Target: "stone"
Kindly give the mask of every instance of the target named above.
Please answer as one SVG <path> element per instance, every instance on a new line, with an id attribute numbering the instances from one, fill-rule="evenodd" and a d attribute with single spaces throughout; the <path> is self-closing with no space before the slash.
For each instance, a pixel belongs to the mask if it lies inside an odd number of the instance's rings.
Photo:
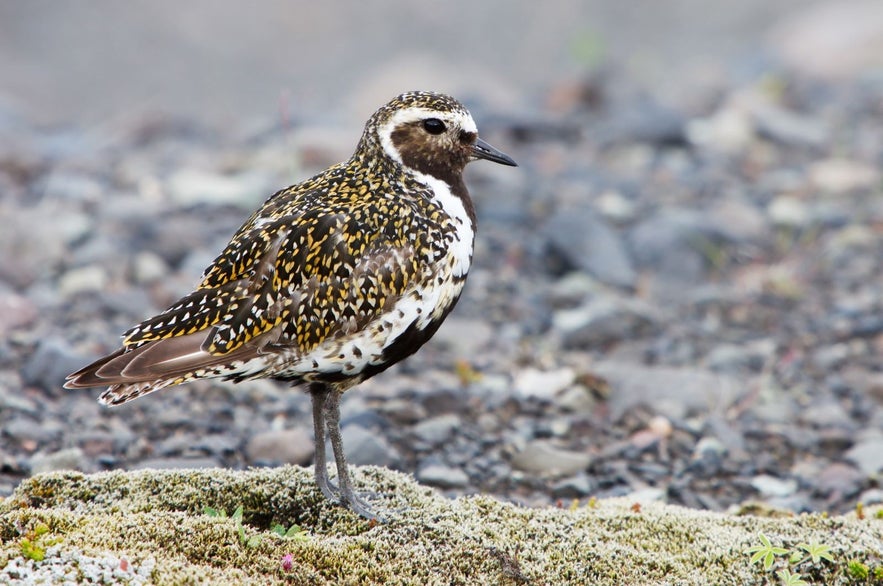
<path id="1" fill-rule="evenodd" d="M 751 481 L 751 486 L 760 493 L 763 498 L 775 497 L 779 498 L 791 496 L 796 492 L 798 485 L 797 481 L 793 479 L 781 479 L 766 474 L 762 474 L 754 477 Z"/>
<path id="2" fill-rule="evenodd" d="M 880 173 L 875 167 L 861 162 L 838 158 L 831 158 L 814 163 L 809 169 L 809 179 L 815 188 L 831 195 L 840 195 L 859 190 L 872 188 L 880 182 Z"/>
<path id="3" fill-rule="evenodd" d="M 304 465 L 310 462 L 316 449 L 311 435 L 301 428 L 273 430 L 261 432 L 252 436 L 246 444 L 245 451 L 250 463 L 277 464 L 286 463 Z"/>
<path id="4" fill-rule="evenodd" d="M 552 319 L 553 328 L 561 334 L 565 345 L 569 348 L 583 349 L 643 334 L 654 329 L 657 322 L 656 316 L 649 306 L 640 301 L 629 299 L 616 299 L 607 297 L 593 299 L 574 309 L 564 309 L 554 312 Z"/>
<path id="5" fill-rule="evenodd" d="M 23 380 L 26 384 L 32 385 L 42 388 L 52 394 L 57 394 L 61 392 L 66 376 L 85 365 L 89 361 L 76 352 L 62 339 L 52 338 L 44 338 L 39 343 L 33 354 L 29 357 L 20 372 Z"/>
<path id="6" fill-rule="evenodd" d="M 867 476 L 873 476 L 883 470 L 883 436 L 873 436 L 861 441 L 844 453 L 844 457 L 856 464 L 861 471 Z"/>
<path id="7" fill-rule="evenodd" d="M 413 427 L 413 434 L 420 440 L 431 445 L 437 445 L 442 443 L 451 437 L 455 429 L 461 425 L 461 418 L 454 414 L 443 414 L 423 420 Z"/>
<path id="8" fill-rule="evenodd" d="M 8 335 L 9 332 L 29 325 L 35 321 L 39 315 L 39 310 L 35 303 L 25 297 L 11 293 L 0 293 L 0 336 Z"/>
<path id="9" fill-rule="evenodd" d="M 601 361 L 593 365 L 592 372 L 608 381 L 612 390 L 608 401 L 611 417 L 616 420 L 637 407 L 643 405 L 673 421 L 683 420 L 690 413 L 714 411 L 727 408 L 740 394 L 745 385 L 744 381 L 705 370 L 657 366 L 649 367 L 639 364 L 616 361 Z"/>
<path id="10" fill-rule="evenodd" d="M 397 451 L 385 438 L 381 432 L 368 429 L 360 425 L 348 425 L 342 428 L 342 434 L 348 463 L 355 466 L 372 465 L 396 468 L 400 462 L 401 458 Z"/>
<path id="11" fill-rule="evenodd" d="M 108 275 L 103 267 L 95 265 L 89 265 L 81 267 L 74 268 L 67 271 L 61 275 L 58 286 L 59 292 L 63 297 L 69 297 L 83 293 L 90 293 L 101 291 L 105 286 L 108 280 Z"/>
<path id="12" fill-rule="evenodd" d="M 193 205 L 203 203 L 218 205 L 232 205 L 251 210 L 261 202 L 273 189 L 273 179 L 269 174 L 259 171 L 244 172 L 236 175 L 228 175 L 190 168 L 181 168 L 169 178 L 167 186 L 171 200 L 179 205 Z"/>
<path id="13" fill-rule="evenodd" d="M 588 453 L 569 450 L 557 446 L 545 440 L 536 440 L 527 444 L 525 448 L 514 456 L 512 460 L 512 465 L 514 469 L 524 472 L 542 476 L 558 477 L 569 476 L 586 469 L 592 461 L 592 456 Z"/>
<path id="14" fill-rule="evenodd" d="M 554 497 L 566 499 L 575 498 L 579 498 L 590 495 L 597 489 L 597 485 L 587 473 L 580 472 L 572 476 L 557 481 L 551 488 Z"/>
<path id="15" fill-rule="evenodd" d="M 441 464 L 429 464 L 419 469 L 416 475 L 416 479 L 420 482 L 444 489 L 457 488 L 463 488 L 469 485 L 470 480 L 468 476 L 462 469 L 451 467 Z"/>
<path id="16" fill-rule="evenodd" d="M 72 470 L 83 471 L 85 468 L 85 456 L 82 450 L 77 447 L 64 449 L 50 453 L 36 453 L 30 459 L 29 466 L 32 474 L 36 474 L 61 470 Z"/>
<path id="17" fill-rule="evenodd" d="M 578 207 L 571 209 L 563 209 L 556 212 L 547 220 L 543 228 L 543 233 L 554 256 L 560 259 L 563 265 L 561 273 L 576 269 L 584 271 L 605 283 L 616 287 L 633 288 L 636 282 L 637 274 L 622 238 L 591 208 Z"/>
<path id="18" fill-rule="evenodd" d="M 564 367 L 544 372 L 535 368 L 522 369 L 516 373 L 513 384 L 516 392 L 523 398 L 536 398 L 550 401 L 575 381 L 576 377 L 575 371 L 568 367 Z"/>

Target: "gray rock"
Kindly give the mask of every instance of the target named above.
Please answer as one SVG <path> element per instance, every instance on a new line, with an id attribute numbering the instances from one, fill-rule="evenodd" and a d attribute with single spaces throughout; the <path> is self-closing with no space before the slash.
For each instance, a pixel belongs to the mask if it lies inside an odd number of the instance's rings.
<path id="1" fill-rule="evenodd" d="M 770 105 L 756 108 L 754 115 L 756 128 L 759 135 L 776 141 L 784 145 L 814 148 L 822 147 L 830 139 L 830 132 L 820 119 L 815 118 Z"/>
<path id="2" fill-rule="evenodd" d="M 586 348 L 644 334 L 654 329 L 657 322 L 655 314 L 648 305 L 636 300 L 605 297 L 591 300 L 577 308 L 560 310 L 555 312 L 552 320 L 553 328 L 561 334 L 565 345 L 569 348 Z"/>
<path id="3" fill-rule="evenodd" d="M 10 293 L 6 294 L 0 293 L 0 336 L 4 336 L 13 330 L 29 325 L 36 320 L 39 315 L 38 307 L 30 300 L 25 297 Z"/>
<path id="4" fill-rule="evenodd" d="M 883 470 L 883 437 L 879 436 L 873 436 L 859 442 L 845 453 L 844 457 L 856 464 L 863 473 L 867 476 L 872 476 Z"/>
<path id="5" fill-rule="evenodd" d="M 580 498 L 591 494 L 596 490 L 597 486 L 590 476 L 583 471 L 572 476 L 560 480 L 553 485 L 551 490 L 554 497 L 559 498 Z"/>
<path id="6" fill-rule="evenodd" d="M 246 172 L 235 175 L 227 175 L 190 168 L 182 168 L 175 172 L 168 180 L 169 195 L 174 202 L 181 205 L 192 205 L 200 203 L 235 205 L 250 210 L 261 202 L 272 191 L 273 177 L 264 172 L 256 171 Z"/>
<path id="7" fill-rule="evenodd" d="M 43 388 L 53 394 L 57 394 L 61 392 L 66 376 L 85 365 L 88 361 L 76 353 L 65 341 L 55 338 L 46 338 L 41 340 L 33 354 L 27 360 L 21 371 L 22 378 L 25 383 Z"/>
<path id="8" fill-rule="evenodd" d="M 445 489 L 452 488 L 463 488 L 469 485 L 470 480 L 468 476 L 462 469 L 451 467 L 441 464 L 430 464 L 419 469 L 416 475 L 417 480 L 423 483 Z"/>
<path id="9" fill-rule="evenodd" d="M 798 485 L 797 481 L 793 479 L 781 479 L 766 474 L 762 474 L 754 477 L 751 481 L 751 486 L 756 490 L 764 497 L 787 497 L 792 495 L 796 492 Z"/>
<path id="10" fill-rule="evenodd" d="M 103 267 L 96 265 L 89 265 L 81 267 L 73 268 L 63 273 L 59 279 L 59 293 L 64 297 L 70 297 L 77 294 L 97 292 L 104 288 L 108 280 L 108 275 Z"/>
<path id="11" fill-rule="evenodd" d="M 259 433 L 251 437 L 246 445 L 245 452 L 250 462 L 255 463 L 270 464 L 287 463 L 303 465 L 309 463 L 313 456 L 315 448 L 311 434 L 300 428 L 281 430 L 272 430 Z"/>
<path id="12" fill-rule="evenodd" d="M 85 469 L 85 465 L 86 459 L 82 450 L 77 447 L 60 450 L 52 453 L 39 453 L 35 454 L 30 458 L 29 465 L 32 474 L 37 474 L 47 472 L 62 470 L 76 470 L 81 471 Z"/>
<path id="13" fill-rule="evenodd" d="M 450 317 L 445 320 L 444 324 L 432 338 L 432 343 L 444 347 L 459 357 L 469 358 L 481 351 L 492 341 L 494 332 L 490 324 L 485 321 L 480 320 L 454 317 Z"/>
<path id="14" fill-rule="evenodd" d="M 842 498 L 851 497 L 858 493 L 866 476 L 859 470 L 852 466 L 841 462 L 832 462 L 821 470 L 812 480 L 815 491 L 823 495 Z"/>
<path id="15" fill-rule="evenodd" d="M 445 414 L 427 419 L 414 426 L 413 431 L 414 435 L 420 440 L 431 445 L 438 445 L 450 438 L 456 428 L 460 426 L 461 422 L 461 418 L 454 414 Z"/>
<path id="16" fill-rule="evenodd" d="M 359 425 L 348 425 L 341 429 L 348 462 L 353 465 L 375 465 L 396 468 L 401 459 L 399 453 L 385 438 L 381 432 L 367 429 Z"/>
<path id="17" fill-rule="evenodd" d="M 513 382 L 515 391 L 523 398 L 537 398 L 551 401 L 561 392 L 573 383 L 576 378 L 576 372 L 567 366 L 553 370 L 544 371 L 534 368 L 528 368 L 520 370 L 516 373 Z"/>
<path id="18" fill-rule="evenodd" d="M 556 211 L 547 221 L 543 229 L 543 233 L 553 253 L 562 259 L 564 266 L 562 272 L 572 269 L 580 269 L 594 276 L 601 281 L 614 286 L 634 288 L 637 276 L 626 248 L 620 236 L 592 209 L 583 207 Z"/>
<path id="19" fill-rule="evenodd" d="M 530 443 L 512 458 L 512 465 L 514 469 L 524 472 L 541 476 L 558 477 L 569 476 L 585 470 L 592 461 L 592 456 L 585 452 L 581 452 L 564 449 L 544 440 L 537 440 Z"/>
<path id="20" fill-rule="evenodd" d="M 691 412 L 707 412 L 726 408 L 736 400 L 745 385 L 744 381 L 699 369 L 663 367 L 647 367 L 639 364 L 614 361 L 602 361 L 593 365 L 593 373 L 607 380 L 612 389 L 608 402 L 612 417 L 616 420 L 637 407 L 643 405 L 673 421 L 682 420 Z"/>

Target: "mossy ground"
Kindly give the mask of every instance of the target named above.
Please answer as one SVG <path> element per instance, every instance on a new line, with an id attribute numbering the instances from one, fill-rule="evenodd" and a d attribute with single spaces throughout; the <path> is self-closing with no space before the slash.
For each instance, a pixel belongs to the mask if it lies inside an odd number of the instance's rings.
<path id="1" fill-rule="evenodd" d="M 43 474 L 29 479 L 0 504 L 0 568 L 22 554 L 21 539 L 40 522 L 50 527 L 46 538 L 57 542 L 55 556 L 70 550 L 86 556 L 125 558 L 133 569 L 144 563 L 155 564 L 149 578 L 157 584 L 205 583 L 306 584 L 611 584 L 776 584 L 776 576 L 751 563 L 745 549 L 757 544 L 759 531 L 784 547 L 816 542 L 831 545 L 834 561 L 799 568 L 814 583 L 838 584 L 873 583 L 850 577 L 846 564 L 857 559 L 873 569 L 883 563 L 883 522 L 869 509 L 861 520 L 854 515 L 831 518 L 821 514 L 781 517 L 733 516 L 658 504 L 639 506 L 623 498 L 564 508 L 528 509 L 480 496 L 449 500 L 402 474 L 379 468 L 354 469 L 359 486 L 391 496 L 375 502 L 389 512 L 386 524 L 369 523 L 322 499 L 309 470 L 295 467 L 241 471 L 219 470 L 149 470 L 86 475 L 76 472 Z M 257 543 L 244 544 L 233 520 L 205 515 L 205 506 L 229 512 L 242 505 L 246 537 L 261 536 Z M 284 539 L 269 530 L 275 524 L 302 526 L 310 535 L 306 540 Z M 281 561 L 291 553 L 289 570 Z"/>

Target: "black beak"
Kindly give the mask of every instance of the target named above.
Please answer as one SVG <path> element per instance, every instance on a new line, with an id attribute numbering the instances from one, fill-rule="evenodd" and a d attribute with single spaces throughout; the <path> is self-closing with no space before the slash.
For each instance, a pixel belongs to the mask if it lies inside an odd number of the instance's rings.
<path id="1" fill-rule="evenodd" d="M 472 147 L 472 154 L 477 159 L 483 159 L 509 166 L 517 166 L 517 163 L 510 157 L 479 138 L 478 137 Z"/>

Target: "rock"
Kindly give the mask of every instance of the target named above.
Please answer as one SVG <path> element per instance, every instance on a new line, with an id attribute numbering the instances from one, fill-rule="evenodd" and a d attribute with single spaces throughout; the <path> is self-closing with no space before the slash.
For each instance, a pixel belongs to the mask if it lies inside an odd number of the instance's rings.
<path id="1" fill-rule="evenodd" d="M 673 421 L 682 420 L 690 413 L 711 411 L 728 407 L 739 395 L 745 383 L 730 377 L 698 369 L 663 367 L 648 367 L 638 364 L 613 361 L 602 361 L 593 365 L 592 373 L 607 380 L 612 390 L 608 401 L 611 417 L 617 420 L 627 412 L 643 405 Z"/>
<path id="2" fill-rule="evenodd" d="M 774 225 L 795 228 L 808 228 L 814 220 L 813 214 L 806 204 L 802 201 L 790 196 L 779 196 L 772 200 L 767 208 L 767 214 Z"/>
<path id="3" fill-rule="evenodd" d="M 141 285 L 146 285 L 167 277 L 170 271 L 169 267 L 161 257 L 154 253 L 149 251 L 144 251 L 137 254 L 133 261 L 132 271 L 135 282 Z"/>
<path id="4" fill-rule="evenodd" d="M 108 275 L 103 267 L 95 265 L 87 265 L 87 266 L 71 269 L 62 274 L 59 280 L 59 293 L 65 297 L 71 297 L 77 294 L 84 293 L 90 293 L 100 291 L 105 287 L 108 280 Z"/>
<path id="5" fill-rule="evenodd" d="M 623 224 L 634 220 L 637 213 L 636 205 L 617 190 L 606 190 L 597 196 L 594 200 L 594 206 L 606 219 L 619 224 Z"/>
<path id="6" fill-rule="evenodd" d="M 481 320 L 453 317 L 449 317 L 444 321 L 444 326 L 440 328 L 432 338 L 432 344 L 440 345 L 445 347 L 457 356 L 468 358 L 472 357 L 487 347 L 494 337 L 494 332 L 489 323 Z"/>
<path id="7" fill-rule="evenodd" d="M 468 476 L 462 469 L 446 466 L 442 464 L 430 464 L 419 469 L 416 475 L 416 477 L 419 482 L 445 489 L 454 488 L 463 488 L 469 485 L 470 480 Z"/>
<path id="8" fill-rule="evenodd" d="M 706 228 L 706 221 L 703 215 L 691 210 L 669 209 L 645 219 L 632 229 L 629 235 L 629 245 L 637 266 L 652 271 L 656 287 L 662 292 L 674 295 L 682 299 L 684 286 L 701 282 L 705 273 L 705 258 L 695 243 L 709 238 Z"/>
<path id="9" fill-rule="evenodd" d="M 840 195 L 863 189 L 869 189 L 877 185 L 880 180 L 880 172 L 873 166 L 856 161 L 836 158 L 832 158 L 816 162 L 809 168 L 809 179 L 813 186 L 820 191 L 833 195 Z"/>
<path id="10" fill-rule="evenodd" d="M 653 330 L 657 322 L 656 318 L 649 306 L 639 301 L 628 299 L 596 298 L 577 308 L 556 311 L 553 315 L 553 328 L 561 334 L 567 347 L 581 349 L 642 335 Z"/>
<path id="11" fill-rule="evenodd" d="M 73 350 L 65 341 L 54 338 L 44 338 L 39 343 L 33 354 L 29 357 L 20 372 L 23 380 L 27 384 L 40 387 L 52 394 L 57 394 L 61 392 L 66 376 L 85 365 L 89 361 Z"/>
<path id="12" fill-rule="evenodd" d="M 792 479 L 781 479 L 765 474 L 754 477 L 751 481 L 751 486 L 760 493 L 761 497 L 787 497 L 792 495 L 796 492 L 798 485 L 796 480 Z"/>
<path id="13" fill-rule="evenodd" d="M 258 205 L 273 191 L 273 179 L 269 174 L 259 171 L 242 172 L 236 175 L 228 175 L 190 168 L 181 168 L 169 178 L 167 186 L 170 197 L 176 204 L 188 206 L 203 203 L 218 205 L 232 205 L 251 210 Z"/>
<path id="14" fill-rule="evenodd" d="M 563 273 L 573 269 L 583 270 L 605 283 L 619 287 L 634 288 L 637 276 L 626 248 L 620 236 L 590 208 L 578 207 L 573 209 L 558 210 L 548 219 L 543 228 L 543 233 L 554 256 L 561 259 L 563 266 L 559 272 Z"/>
<path id="15" fill-rule="evenodd" d="M 844 454 L 844 457 L 856 464 L 861 471 L 867 476 L 873 476 L 883 470 L 883 436 L 872 436 L 857 443 Z"/>
<path id="16" fill-rule="evenodd" d="M 862 486 L 865 476 L 861 471 L 850 465 L 840 462 L 833 462 L 828 465 L 813 479 L 814 491 L 825 496 L 833 496 L 841 498 L 850 498 L 857 494 Z"/>
<path id="17" fill-rule="evenodd" d="M 83 452 L 80 448 L 74 447 L 60 450 L 52 453 L 38 453 L 33 455 L 30 459 L 29 466 L 32 474 L 36 474 L 61 470 L 76 470 L 80 471 L 84 470 L 86 460 Z"/>
<path id="18" fill-rule="evenodd" d="M 461 425 L 461 419 L 458 415 L 452 414 L 443 414 L 422 421 L 413 427 L 412 433 L 421 441 L 431 445 L 437 445 L 442 443 L 452 436 L 455 429 Z"/>
<path id="19" fill-rule="evenodd" d="M 537 440 L 531 442 L 520 452 L 515 455 L 512 460 L 513 468 L 524 472 L 541 476 L 559 477 L 572 475 L 587 468 L 592 460 L 592 456 L 587 453 L 564 449 L 544 440 Z"/>
<path id="20" fill-rule="evenodd" d="M 578 498 L 590 495 L 597 490 L 597 485 L 587 473 L 580 472 L 572 476 L 560 480 L 553 485 L 551 489 L 554 497 L 563 499 Z"/>
<path id="21" fill-rule="evenodd" d="M 825 145 L 830 138 L 830 133 L 827 127 L 818 119 L 769 104 L 765 104 L 764 107 L 755 108 L 754 117 L 758 134 L 787 146 L 811 148 L 819 148 Z"/>
<path id="22" fill-rule="evenodd" d="M 686 135 L 689 141 L 696 146 L 712 152 L 737 153 L 747 148 L 754 139 L 754 128 L 752 118 L 747 112 L 740 108 L 727 105 L 708 118 L 690 120 L 686 126 Z"/>
<path id="23" fill-rule="evenodd" d="M 25 297 L 10 293 L 0 293 L 0 336 L 5 336 L 14 330 L 33 323 L 39 315 L 39 311 L 36 305 L 31 301 Z"/>
<path id="24" fill-rule="evenodd" d="M 252 436 L 246 444 L 245 451 L 250 462 L 257 464 L 274 464 L 287 463 L 304 465 L 310 462 L 316 449 L 311 435 L 301 428 L 280 430 L 272 430 L 261 432 Z"/>
<path id="25" fill-rule="evenodd" d="M 396 449 L 387 441 L 382 433 L 378 431 L 373 431 L 359 425 L 348 425 L 341 429 L 348 463 L 352 465 L 372 465 L 396 468 L 401 459 Z"/>
<path id="26" fill-rule="evenodd" d="M 788 68 L 819 77 L 836 80 L 853 79 L 865 72 L 880 68 L 883 64 L 883 8 L 877 0 L 830 0 L 807 5 L 804 9 L 794 11 L 770 30 L 771 44 Z"/>
<path id="27" fill-rule="evenodd" d="M 550 401 L 575 381 L 576 375 L 575 370 L 566 367 L 548 371 L 543 371 L 533 368 L 522 369 L 516 373 L 513 384 L 516 392 L 523 398 L 536 398 Z"/>

